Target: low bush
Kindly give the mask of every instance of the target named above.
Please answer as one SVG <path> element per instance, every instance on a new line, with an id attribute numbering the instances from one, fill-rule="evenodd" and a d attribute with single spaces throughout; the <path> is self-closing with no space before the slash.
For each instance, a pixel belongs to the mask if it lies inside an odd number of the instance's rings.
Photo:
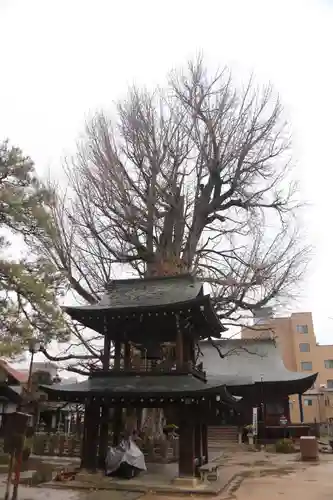
<path id="1" fill-rule="evenodd" d="M 296 451 L 292 440 L 287 438 L 286 438 L 278 440 L 275 444 L 275 449 L 277 453 L 293 453 Z"/>

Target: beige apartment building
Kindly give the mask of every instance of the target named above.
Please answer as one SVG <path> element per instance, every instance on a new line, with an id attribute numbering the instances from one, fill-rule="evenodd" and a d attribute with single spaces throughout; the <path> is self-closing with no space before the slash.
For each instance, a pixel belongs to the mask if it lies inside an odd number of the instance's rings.
<path id="1" fill-rule="evenodd" d="M 241 334 L 242 338 L 257 338 L 270 336 L 276 339 L 277 346 L 281 352 L 283 361 L 287 369 L 293 371 L 310 372 L 318 372 L 318 377 L 314 386 L 302 396 L 303 413 L 304 417 L 303 421 L 307 423 L 314 422 L 328 423 L 333 421 L 333 345 L 321 345 L 317 343 L 311 312 L 292 313 L 289 317 L 273 317 L 271 308 L 265 308 L 254 319 L 254 324 L 259 329 L 243 328 Z M 298 395 L 290 396 L 290 412 L 292 423 L 300 422 L 300 412 Z"/>

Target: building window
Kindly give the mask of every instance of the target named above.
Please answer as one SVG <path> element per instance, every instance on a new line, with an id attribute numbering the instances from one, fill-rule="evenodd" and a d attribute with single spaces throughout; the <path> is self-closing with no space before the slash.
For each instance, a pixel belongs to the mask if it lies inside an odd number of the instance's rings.
<path id="1" fill-rule="evenodd" d="M 308 343 L 300 343 L 299 346 L 300 352 L 310 352 L 310 344 Z"/>
<path id="2" fill-rule="evenodd" d="M 304 401 L 304 406 L 312 406 L 313 404 L 313 403 L 312 399 L 308 398 L 305 398 Z"/>
<path id="3" fill-rule="evenodd" d="M 304 371 L 311 371 L 312 369 L 312 362 L 308 361 L 305 361 L 301 362 L 301 370 Z"/>
<path id="4" fill-rule="evenodd" d="M 331 359 L 329 360 L 325 360 L 324 363 L 326 369 L 333 369 L 333 360 Z"/>
<path id="5" fill-rule="evenodd" d="M 306 325 L 297 325 L 296 328 L 297 332 L 303 334 L 307 334 L 308 332 L 308 326 Z"/>
<path id="6" fill-rule="evenodd" d="M 327 388 L 329 389 L 333 389 L 333 379 L 329 379 L 331 380 L 327 380 Z"/>

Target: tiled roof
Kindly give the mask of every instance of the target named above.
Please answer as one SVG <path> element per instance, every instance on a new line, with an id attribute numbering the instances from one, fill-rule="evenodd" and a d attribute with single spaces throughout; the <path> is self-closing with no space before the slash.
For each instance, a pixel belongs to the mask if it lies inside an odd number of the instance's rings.
<path id="1" fill-rule="evenodd" d="M 254 382 L 279 382 L 306 379 L 317 374 L 289 371 L 285 366 L 279 348 L 272 339 L 227 339 L 223 340 L 214 340 L 215 348 L 210 341 L 204 341 L 200 342 L 200 352 L 199 361 L 203 361 L 203 369 L 209 374 L 215 375 L 228 374 L 232 376 L 252 376 Z"/>
<path id="2" fill-rule="evenodd" d="M 133 279 L 115 280 L 107 284 L 107 291 L 98 304 L 86 306 L 68 307 L 64 307 L 65 311 L 85 309 L 92 310 L 99 309 L 124 310 L 129 308 L 158 307 L 191 301 L 197 298 L 202 292 L 203 284 L 192 276 L 190 274 L 167 277 L 157 277 L 141 279 Z"/>
<path id="3" fill-rule="evenodd" d="M 241 379 L 233 378 L 229 376 L 211 377 L 205 381 L 199 379 L 191 375 L 156 375 L 145 374 L 133 376 L 128 375 L 105 377 L 106 376 L 95 377 L 79 383 L 71 384 L 55 384 L 51 386 L 47 386 L 41 385 L 42 390 L 51 396 L 50 401 L 54 397 L 60 397 L 62 401 L 71 401 L 76 398 L 84 397 L 88 394 L 108 396 L 119 398 L 139 395 L 143 397 L 160 396 L 190 396 L 210 394 L 216 394 L 220 395 L 222 401 L 236 402 L 226 389 L 226 385 L 235 386 L 240 383 L 252 384 L 250 379 Z"/>

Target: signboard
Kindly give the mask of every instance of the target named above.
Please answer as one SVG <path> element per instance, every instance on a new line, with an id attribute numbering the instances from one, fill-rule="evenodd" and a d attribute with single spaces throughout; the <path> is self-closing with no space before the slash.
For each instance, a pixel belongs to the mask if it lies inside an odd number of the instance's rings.
<path id="1" fill-rule="evenodd" d="M 253 430 L 253 436 L 257 436 L 258 434 L 258 409 L 259 408 L 255 407 L 253 409 L 253 418 L 252 422 Z"/>

